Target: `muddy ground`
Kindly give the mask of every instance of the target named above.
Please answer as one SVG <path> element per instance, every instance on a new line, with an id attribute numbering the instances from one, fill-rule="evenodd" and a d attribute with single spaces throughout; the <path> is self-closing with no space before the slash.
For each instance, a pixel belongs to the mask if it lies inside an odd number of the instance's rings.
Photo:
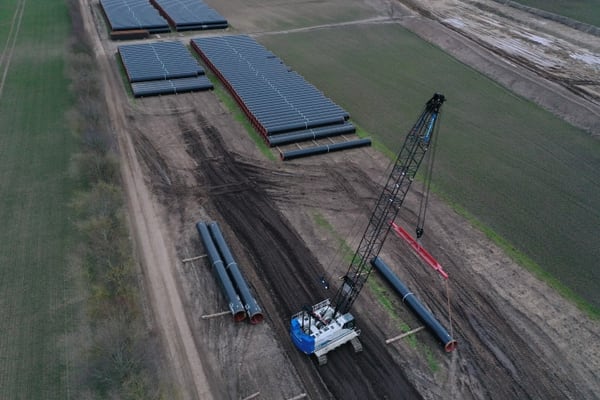
<path id="1" fill-rule="evenodd" d="M 303 306 L 332 296 L 347 265 L 340 254 L 340 239 L 354 246 L 364 228 L 390 161 L 370 147 L 285 163 L 267 160 L 213 92 L 207 92 L 131 100 L 123 83 L 115 53 L 115 44 L 109 42 L 96 1 L 80 0 L 87 30 L 94 41 L 113 124 L 119 143 L 132 231 L 148 294 L 152 329 L 163 338 L 168 368 L 182 398 L 221 399 L 247 398 L 286 399 L 304 394 L 310 399 L 488 399 L 594 399 L 600 392 L 600 327 L 504 255 L 502 251 L 437 198 L 431 199 L 424 245 L 451 274 L 449 286 L 419 260 L 403 242 L 390 234 L 381 255 L 458 340 L 458 349 L 447 355 L 426 330 L 416 334 L 418 344 L 407 340 L 386 346 L 385 339 L 400 333 L 399 320 L 414 328 L 420 324 L 396 299 L 394 316 L 384 309 L 367 285 L 352 309 L 362 331 L 363 352 L 355 355 L 349 345 L 333 352 L 326 367 L 296 350 L 288 336 L 289 317 Z M 263 324 L 234 323 L 230 316 L 202 320 L 203 315 L 227 310 L 226 302 L 206 260 L 181 261 L 205 253 L 194 224 L 198 221 L 217 221 L 266 317 Z M 425 31 L 454 50 L 463 49 L 465 57 L 486 50 L 445 26 L 398 6 L 393 17 L 408 27 L 431 27 Z M 326 275 L 335 287 L 326 291 L 318 282 L 319 275 Z M 406 210 L 400 220 L 407 227 L 414 223 L 414 215 Z M 404 209 L 413 211 L 418 198 L 411 194 Z M 382 16 L 389 16 L 390 7 L 377 3 Z M 523 74 L 515 67 L 514 82 Z M 493 56 L 484 56 L 486 62 L 493 63 Z M 371 278 L 383 286 L 377 275 Z"/>

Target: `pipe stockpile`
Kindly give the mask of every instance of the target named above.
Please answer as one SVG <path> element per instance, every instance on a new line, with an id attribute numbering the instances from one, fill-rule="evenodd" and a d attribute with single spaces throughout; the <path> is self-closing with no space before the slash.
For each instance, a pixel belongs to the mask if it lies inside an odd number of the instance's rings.
<path id="1" fill-rule="evenodd" d="M 334 124 L 343 124 L 349 117 L 347 112 L 327 98 L 316 88 L 288 67 L 277 57 L 253 39 L 245 35 L 229 35 L 220 37 L 209 37 L 193 39 L 191 45 L 229 90 L 251 122 L 267 142 L 270 135 L 314 128 Z"/>
<path id="2" fill-rule="evenodd" d="M 362 147 L 371 145 L 371 139 L 358 139 L 350 141 L 333 144 L 310 147 L 310 148 L 281 152 L 279 157 L 283 160 L 292 160 L 292 159 L 333 152 L 348 149 Z"/>
<path id="3" fill-rule="evenodd" d="M 293 132 L 284 134 L 270 135 L 268 137 L 268 142 L 271 147 L 304 141 L 336 136 L 348 133 L 355 133 L 355 128 L 353 124 L 346 122 L 342 124 L 330 125 L 328 126 Z"/>
<path id="4" fill-rule="evenodd" d="M 170 32 L 170 28 L 167 22 L 151 4 L 146 0 L 100 0 L 100 6 L 110 25 L 111 31 L 122 31 L 144 29 L 152 33 Z"/>
<path id="5" fill-rule="evenodd" d="M 161 80 L 138 82 L 130 83 L 134 97 L 154 96 L 164 94 L 174 94 L 187 92 L 213 89 L 213 86 L 209 79 L 204 75 L 190 78 L 184 78 L 169 80 Z"/>
<path id="6" fill-rule="evenodd" d="M 456 348 L 457 342 L 450 336 L 446 330 L 424 306 L 418 301 L 414 295 L 379 257 L 375 257 L 371 262 L 396 290 L 402 297 L 403 302 L 407 304 L 409 307 L 419 318 L 425 325 L 440 341 L 443 345 L 446 352 L 451 352 Z"/>
<path id="7" fill-rule="evenodd" d="M 261 309 L 252 295 L 245 280 L 242 275 L 237 264 L 234 259 L 229 248 L 224 239 L 217 222 L 213 222 L 209 226 L 210 233 L 215 241 L 218 248 L 226 263 L 226 267 L 236 286 L 245 305 L 245 307 L 251 323 L 256 324 L 262 322 L 263 318 Z"/>
<path id="8" fill-rule="evenodd" d="M 215 10 L 207 5 L 202 0 L 150 0 L 150 2 L 169 23 L 172 26 L 178 31 L 205 29 L 224 29 L 228 27 L 228 21 Z"/>
<path id="9" fill-rule="evenodd" d="M 198 63 L 186 47 L 182 43 L 175 41 L 163 42 L 132 44 L 118 46 L 118 53 L 124 65 L 128 78 L 129 82 L 136 82 L 195 77 L 204 74 L 204 70 Z"/>
<path id="10" fill-rule="evenodd" d="M 244 319 L 246 315 L 244 308 L 238 296 L 228 275 L 222 260 L 217 250 L 205 223 L 199 221 L 196 225 L 198 231 L 209 257 L 211 264 L 216 272 L 223 291 L 229 302 L 229 308 L 236 322 Z"/>

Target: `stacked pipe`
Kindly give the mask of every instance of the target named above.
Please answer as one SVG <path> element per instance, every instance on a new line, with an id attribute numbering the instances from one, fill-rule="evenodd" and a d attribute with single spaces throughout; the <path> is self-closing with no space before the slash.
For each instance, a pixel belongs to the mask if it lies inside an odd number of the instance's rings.
<path id="1" fill-rule="evenodd" d="M 348 149 L 362 147 L 371 145 L 371 139 L 358 139 L 339 143 L 316 146 L 303 149 L 286 151 L 280 153 L 280 158 L 283 160 L 288 160 L 315 155 L 322 154 Z"/>
<path id="2" fill-rule="evenodd" d="M 264 318 L 261 309 L 252 295 L 248 286 L 240 271 L 238 266 L 234 259 L 230 250 L 224 239 L 218 224 L 214 222 L 207 226 L 204 222 L 198 222 L 196 225 L 201 238 L 207 251 L 211 264 L 217 274 L 218 279 L 225 295 L 229 301 L 229 307 L 234 317 L 234 321 L 241 321 L 248 315 L 250 323 L 255 324 L 262 322 Z"/>
<path id="3" fill-rule="evenodd" d="M 196 226 L 203 243 L 208 254 L 209 259 L 218 279 L 224 294 L 229 302 L 229 308 L 236 322 L 245 319 L 245 314 L 243 306 L 238 295 L 235 290 L 221 258 L 217 250 L 205 223 L 199 221 Z"/>
<path id="4" fill-rule="evenodd" d="M 410 308 L 433 334 L 437 337 L 443 346 L 446 352 L 451 352 L 456 348 L 457 343 L 431 313 L 423 306 L 409 289 L 404 284 L 379 257 L 375 257 L 371 262 L 374 267 L 383 275 L 402 297 L 403 302 L 407 304 Z"/>
<path id="5" fill-rule="evenodd" d="M 191 45 L 209 67 L 227 88 L 255 128 L 269 145 L 273 146 L 303 140 L 307 140 L 354 132 L 354 126 L 348 123 L 349 114 L 325 96 L 302 77 L 289 69 L 282 61 L 251 38 L 244 35 L 192 39 Z M 291 134 L 285 138 L 277 139 L 281 134 Z M 325 130 L 317 129 L 326 126 Z"/>
<path id="6" fill-rule="evenodd" d="M 244 278 L 241 273 L 237 264 L 234 259 L 228 246 L 224 239 L 217 222 L 214 222 L 209 225 L 210 232 L 226 264 L 226 268 L 231 276 L 241 298 L 245 305 L 245 308 L 251 323 L 256 324 L 262 322 L 263 318 L 261 309 L 252 295 Z"/>
<path id="7" fill-rule="evenodd" d="M 332 125 L 316 128 L 312 128 L 307 130 L 295 131 L 288 133 L 273 135 L 268 136 L 268 143 L 271 147 L 311 140 L 315 140 L 349 133 L 354 133 L 356 129 L 353 124 L 346 122 L 345 123 Z"/>
<path id="8" fill-rule="evenodd" d="M 177 31 L 201 30 L 208 29 L 226 29 L 228 26 L 228 21 L 215 10 L 210 7 L 200 0 L 150 0 L 150 2 L 169 23 Z"/>

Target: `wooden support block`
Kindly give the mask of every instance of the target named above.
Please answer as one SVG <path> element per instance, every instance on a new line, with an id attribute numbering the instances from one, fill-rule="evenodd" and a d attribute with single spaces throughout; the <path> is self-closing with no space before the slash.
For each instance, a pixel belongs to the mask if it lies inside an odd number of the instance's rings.
<path id="1" fill-rule="evenodd" d="M 386 344 L 389 344 L 408 336 L 418 332 L 424 329 L 425 327 L 426 326 L 421 326 L 419 327 L 414 329 L 397 336 L 386 340 Z"/>

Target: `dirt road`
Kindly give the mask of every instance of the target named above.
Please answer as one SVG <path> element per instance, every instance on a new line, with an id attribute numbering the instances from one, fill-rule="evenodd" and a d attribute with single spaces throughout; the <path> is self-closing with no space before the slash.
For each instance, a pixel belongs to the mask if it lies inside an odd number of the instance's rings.
<path id="1" fill-rule="evenodd" d="M 96 1 L 80 0 L 87 30 L 94 41 L 98 61 L 104 73 L 105 91 L 114 128 L 118 137 L 132 229 L 151 304 L 154 328 L 162 336 L 173 377 L 184 398 L 240 399 L 259 393 L 259 399 L 291 398 L 305 393 L 310 399 L 380 399 L 595 398 L 600 391 L 600 328 L 572 306 L 507 258 L 497 247 L 435 197 L 430 204 L 429 234 L 423 243 L 451 273 L 451 315 L 448 311 L 445 284 L 418 261 L 400 240 L 390 236 L 382 255 L 447 327 L 451 325 L 459 346 L 453 354 L 446 354 L 426 331 L 417 334 L 419 345 L 404 340 L 388 347 L 383 340 L 400 332 L 397 319 L 382 307 L 373 291 L 365 288 L 353 311 L 360 323 L 364 352 L 356 356 L 348 347 L 331 354 L 328 365 L 322 368 L 294 348 L 287 335 L 290 315 L 304 306 L 332 295 L 319 284 L 317 277 L 324 274 L 334 279 L 346 271 L 344 259 L 335 259 L 341 239 L 352 244 L 365 225 L 388 160 L 373 149 L 360 149 L 319 158 L 285 163 L 266 161 L 242 127 L 211 92 L 131 100 L 124 89 L 112 43 L 107 41 Z M 181 260 L 204 253 L 194 225 L 198 220 L 218 222 L 267 319 L 262 325 L 236 324 L 228 317 L 204 320 L 200 316 L 227 309 L 207 261 L 202 259 L 184 264 Z M 409 27 L 430 24 L 444 33 L 450 48 L 460 48 L 463 40 L 443 25 L 412 15 L 401 20 Z M 398 318 L 414 329 L 419 323 L 398 301 L 394 306 Z M 481 51 L 471 43 L 463 54 Z"/>

